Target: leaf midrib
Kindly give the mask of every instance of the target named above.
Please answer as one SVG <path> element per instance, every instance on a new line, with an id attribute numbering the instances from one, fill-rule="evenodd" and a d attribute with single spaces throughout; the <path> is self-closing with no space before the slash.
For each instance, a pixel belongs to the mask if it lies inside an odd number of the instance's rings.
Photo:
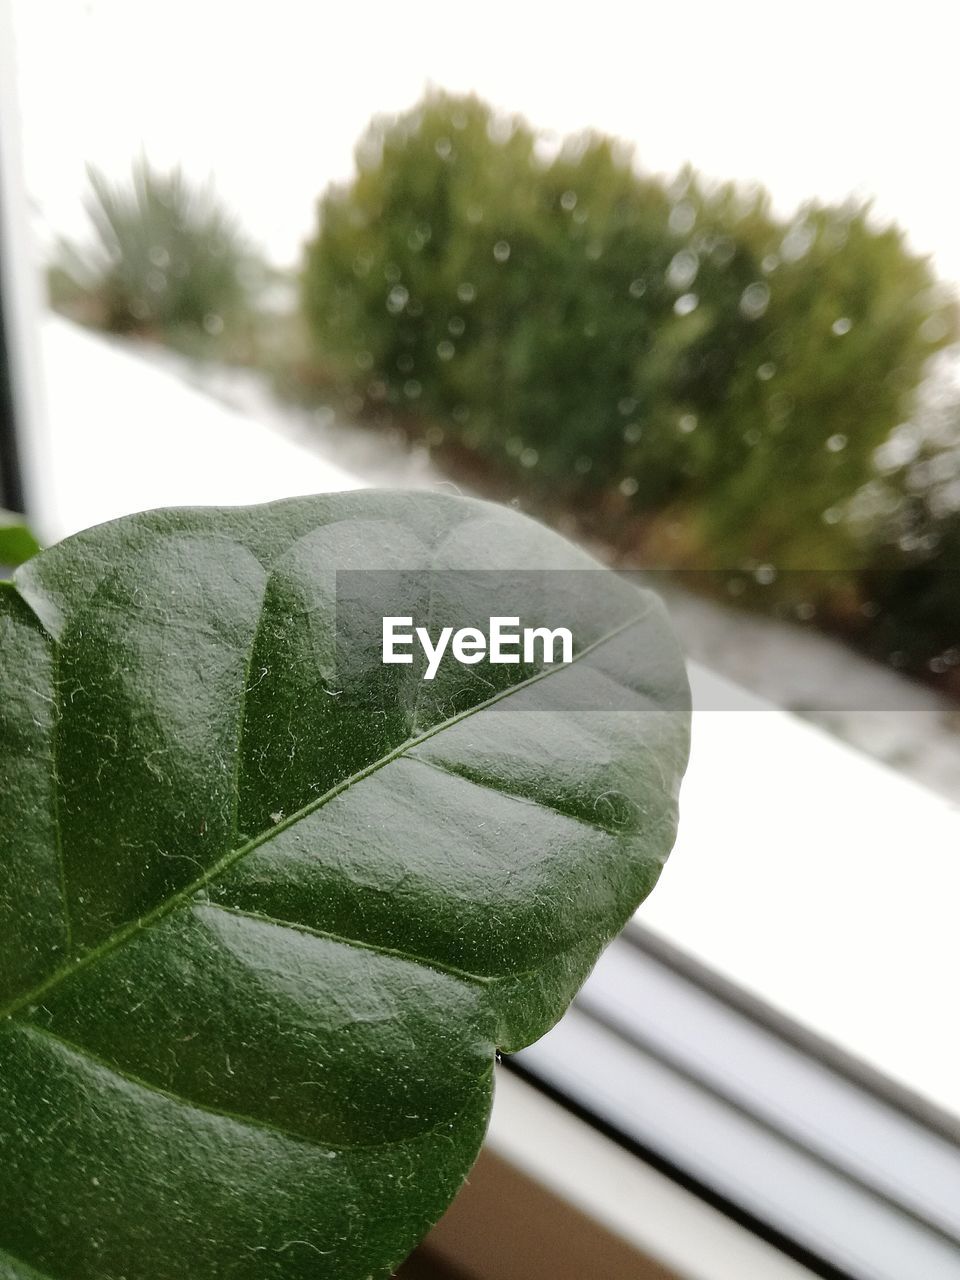
<path id="1" fill-rule="evenodd" d="M 414 736 L 407 739 L 392 750 L 339 783 L 292 814 L 226 853 L 194 880 L 163 901 L 142 917 L 129 922 L 95 947 L 56 970 L 41 982 L 0 1009 L 0 1021 L 4 1021 L 49 993 L 74 974 L 92 965 L 159 921 L 185 903 L 253 851 L 315 812 L 357 784 L 431 738 L 493 705 L 550 676 L 568 669 L 589 654 L 643 620 L 648 610 L 644 610 L 595 640 L 574 655 L 571 663 L 552 665 Z M 421 957 L 407 956 L 412 961 L 422 961 Z"/>

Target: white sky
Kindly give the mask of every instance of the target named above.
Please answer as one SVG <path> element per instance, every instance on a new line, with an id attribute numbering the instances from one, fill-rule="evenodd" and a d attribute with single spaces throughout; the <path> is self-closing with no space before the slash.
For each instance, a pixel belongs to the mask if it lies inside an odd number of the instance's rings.
<path id="1" fill-rule="evenodd" d="M 428 84 L 476 92 L 498 106 L 520 112 L 537 125 L 558 133 L 593 126 L 634 141 L 647 168 L 671 172 L 688 159 L 712 176 L 762 181 L 785 210 L 811 194 L 837 200 L 852 191 L 877 197 L 877 211 L 902 223 L 918 250 L 934 253 L 942 275 L 960 281 L 960 179 L 957 174 L 959 8 L 949 0 L 914 0 L 910 5 L 813 0 L 792 4 L 746 0 L 651 4 L 592 0 L 587 4 L 322 3 L 312 0 L 13 0 L 29 193 L 49 226 L 75 234 L 84 227 L 79 204 L 88 159 L 120 177 L 142 147 L 155 164 L 182 163 L 193 176 L 213 175 L 218 189 L 256 240 L 279 262 L 294 262 L 312 223 L 314 200 L 329 180 L 349 174 L 354 143 L 372 114 L 409 107 Z"/>

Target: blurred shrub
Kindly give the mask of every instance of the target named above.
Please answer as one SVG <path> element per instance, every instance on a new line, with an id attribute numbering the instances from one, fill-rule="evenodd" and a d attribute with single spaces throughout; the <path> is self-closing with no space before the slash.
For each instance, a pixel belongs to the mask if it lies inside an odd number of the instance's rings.
<path id="1" fill-rule="evenodd" d="M 246 316 L 250 293 L 261 269 L 231 216 L 225 212 L 209 189 L 190 185 L 178 168 L 167 174 L 158 173 L 144 159 L 134 165 L 130 184 L 115 186 L 93 167 L 87 170 L 91 189 L 85 205 L 95 234 L 88 246 L 62 242 L 48 278 L 53 305 L 84 322 L 117 333 L 171 337 L 195 334 L 215 339 Z"/>
<path id="2" fill-rule="evenodd" d="M 960 695 L 960 398 L 930 408 L 899 426 L 876 455 L 879 476 L 857 494 L 851 509 L 854 526 L 859 525 L 870 549 L 869 562 L 860 582 L 873 622 L 860 638 L 874 654 L 907 671 L 944 685 Z"/>
<path id="3" fill-rule="evenodd" d="M 429 427 L 428 439 L 456 447 L 523 476 L 526 490 L 617 516 L 668 510 L 682 526 L 684 555 L 705 566 L 772 560 L 784 567 L 835 566 L 855 554 L 840 507 L 870 474 L 872 454 L 906 412 L 929 356 L 957 336 L 954 306 L 938 293 L 927 262 L 909 253 L 898 230 L 874 227 L 866 207 L 809 205 L 788 223 L 775 216 L 764 192 L 708 185 L 688 170 L 672 182 L 638 174 L 630 149 L 597 134 L 576 137 L 552 150 L 520 120 L 499 117 L 478 100 L 433 93 L 406 116 L 375 120 L 357 150 L 357 176 L 320 199 L 318 233 L 307 248 L 302 299 L 319 358 L 338 360 L 343 381 L 363 403 Z"/>

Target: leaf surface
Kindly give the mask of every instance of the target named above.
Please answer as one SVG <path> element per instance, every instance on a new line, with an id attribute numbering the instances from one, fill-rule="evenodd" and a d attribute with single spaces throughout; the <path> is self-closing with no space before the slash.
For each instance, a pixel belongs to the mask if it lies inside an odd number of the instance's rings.
<path id="1" fill-rule="evenodd" d="M 551 533 L 514 512 L 461 498 L 367 491 L 244 508 L 159 511 L 126 518 L 74 537 L 27 562 L 0 598 L 0 1280 L 322 1280 L 360 1280 L 389 1273 L 444 1210 L 473 1163 L 489 1117 L 495 1052 L 527 1045 L 557 1021 L 602 949 L 652 887 L 673 841 L 689 724 L 684 668 L 660 606 Z M 540 611 L 574 630 L 574 663 L 536 669 L 445 666 L 429 684 L 415 665 L 384 667 L 337 591 L 338 570 L 402 570 L 418 597 L 411 611 L 435 619 L 478 610 L 474 570 L 545 568 Z"/>

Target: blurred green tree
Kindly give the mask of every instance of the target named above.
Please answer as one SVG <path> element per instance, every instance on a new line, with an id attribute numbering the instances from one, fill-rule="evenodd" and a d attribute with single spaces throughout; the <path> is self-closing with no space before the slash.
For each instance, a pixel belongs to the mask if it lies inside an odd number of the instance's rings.
<path id="1" fill-rule="evenodd" d="M 724 387 L 715 389 L 704 411 L 713 457 L 706 471 L 702 505 L 705 528 L 733 558 L 752 556 L 786 569 L 851 567 L 860 562 L 860 551 L 843 516 L 843 504 L 872 473 L 873 454 L 911 409 L 929 358 L 956 335 L 955 306 L 937 287 L 926 259 L 910 254 L 898 229 L 873 227 L 867 206 L 825 207 L 811 203 L 786 228 L 769 218 L 766 225 L 740 225 L 739 234 L 750 243 L 764 274 L 757 283 L 765 305 L 745 336 Z"/>
<path id="2" fill-rule="evenodd" d="M 684 528 L 683 555 L 703 567 L 771 561 L 788 568 L 852 565 L 858 552 L 839 510 L 870 473 L 872 454 L 906 413 L 928 358 L 958 334 L 954 304 L 937 290 L 928 262 L 910 253 L 897 229 L 876 227 L 867 206 L 806 206 L 789 223 L 775 216 L 766 193 L 708 184 L 688 169 L 671 182 L 639 173 L 630 149 L 599 134 L 584 134 L 551 148 L 519 119 L 499 116 L 477 99 L 433 92 L 406 115 L 375 120 L 357 148 L 357 177 L 323 195 L 302 276 L 304 310 L 319 354 L 335 357 L 353 394 L 430 428 L 430 434 L 523 476 L 526 491 L 622 514 L 666 512 Z"/>

